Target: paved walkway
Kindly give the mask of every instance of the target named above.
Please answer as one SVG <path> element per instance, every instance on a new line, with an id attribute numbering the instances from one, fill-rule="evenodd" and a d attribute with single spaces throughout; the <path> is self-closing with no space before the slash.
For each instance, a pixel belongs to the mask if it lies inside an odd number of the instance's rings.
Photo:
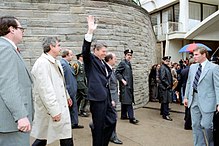
<path id="1" fill-rule="evenodd" d="M 183 129 L 184 122 L 183 117 L 184 119 L 184 107 L 178 104 L 170 104 L 171 111 L 170 114 L 171 118 L 173 118 L 173 121 L 169 121 L 162 119 L 162 117 L 159 110 L 160 104 L 156 102 L 149 102 L 145 107 L 141 108 L 135 110 L 135 114 L 137 119 L 141 122 L 137 125 L 130 124 L 127 120 L 118 120 L 117 127 L 117 132 L 118 136 L 123 142 L 123 146 L 193 146 L 192 135 L 192 131 Z M 74 142 L 75 146 L 91 146 L 91 135 L 90 128 L 87 126 L 90 121 L 91 117 L 80 117 L 80 123 L 86 127 L 83 129 L 74 129 L 73 132 Z M 48 146 L 59 146 L 59 142 L 56 142 Z M 109 146 L 116 146 L 116 144 L 110 143 Z M 120 112 L 118 114 L 120 117 Z M 31 141 L 33 140 L 31 137 Z"/>

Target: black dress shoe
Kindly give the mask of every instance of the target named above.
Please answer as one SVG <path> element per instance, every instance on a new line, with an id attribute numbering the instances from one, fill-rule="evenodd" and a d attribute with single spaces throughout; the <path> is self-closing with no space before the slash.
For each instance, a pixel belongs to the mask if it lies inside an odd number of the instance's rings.
<path id="1" fill-rule="evenodd" d="M 79 116 L 84 117 L 89 117 L 89 114 L 85 112 L 81 112 L 79 115 Z"/>
<path id="2" fill-rule="evenodd" d="M 160 100 L 156 99 L 152 99 L 149 101 L 154 102 L 158 102 Z"/>
<path id="3" fill-rule="evenodd" d="M 92 131 L 94 128 L 94 126 L 92 121 L 91 123 L 90 121 L 89 126 L 91 129 Z"/>
<path id="4" fill-rule="evenodd" d="M 72 129 L 80 129 L 85 127 L 81 125 L 72 125 Z"/>
<path id="5" fill-rule="evenodd" d="M 171 116 L 163 116 L 163 119 L 171 121 L 173 120 L 169 117 Z"/>
<path id="6" fill-rule="evenodd" d="M 126 117 L 122 117 L 119 119 L 124 120 L 128 120 L 130 118 Z"/>
<path id="7" fill-rule="evenodd" d="M 187 130 L 192 130 L 192 127 L 186 127 L 185 125 L 184 129 Z"/>
<path id="8" fill-rule="evenodd" d="M 123 144 L 123 142 L 117 138 L 112 138 L 114 139 L 110 139 L 110 141 L 116 144 Z"/>
<path id="9" fill-rule="evenodd" d="M 135 124 L 139 123 L 139 120 L 135 119 L 133 119 L 129 121 L 130 123 Z"/>

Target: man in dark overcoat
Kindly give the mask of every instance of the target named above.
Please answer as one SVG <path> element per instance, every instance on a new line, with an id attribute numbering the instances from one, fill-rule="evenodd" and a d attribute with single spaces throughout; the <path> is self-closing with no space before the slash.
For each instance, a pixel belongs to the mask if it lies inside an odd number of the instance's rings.
<path id="1" fill-rule="evenodd" d="M 134 112 L 132 103 L 134 103 L 134 96 L 133 77 L 131 64 L 130 62 L 132 58 L 133 50 L 129 49 L 124 51 L 125 57 L 119 64 L 115 72 L 116 76 L 119 81 L 120 96 L 121 108 L 121 119 L 129 119 L 130 123 L 135 124 L 136 124 L 139 122 L 134 116 Z M 128 117 L 127 115 L 128 112 Z"/>
<path id="2" fill-rule="evenodd" d="M 172 120 L 169 115 L 169 103 L 172 102 L 172 98 L 173 94 L 172 90 L 173 80 L 170 68 L 169 69 L 170 58 L 172 57 L 168 56 L 166 56 L 162 58 L 163 63 L 160 68 L 159 73 L 160 82 L 159 85 L 159 91 L 161 106 L 161 115 L 163 115 L 163 119 L 165 119 L 171 121 L 173 121 Z"/>

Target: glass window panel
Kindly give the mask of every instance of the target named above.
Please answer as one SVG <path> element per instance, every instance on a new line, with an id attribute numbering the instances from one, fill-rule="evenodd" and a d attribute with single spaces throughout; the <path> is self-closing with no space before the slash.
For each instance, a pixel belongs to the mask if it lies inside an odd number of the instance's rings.
<path id="1" fill-rule="evenodd" d="M 162 23 L 164 23 L 170 21 L 172 22 L 173 20 L 173 11 L 171 6 L 170 8 L 168 8 L 163 11 L 162 12 Z"/>
<path id="2" fill-rule="evenodd" d="M 215 12 L 217 11 L 217 7 L 216 6 L 208 5 L 204 4 L 203 7 L 203 19 L 207 18 L 209 16 Z"/>
<path id="3" fill-rule="evenodd" d="M 151 17 L 152 24 L 153 26 L 159 24 L 158 22 L 159 20 L 157 19 L 161 17 L 157 17 L 159 16 L 159 13 L 154 13 L 156 14 L 152 14 Z"/>
<path id="4" fill-rule="evenodd" d="M 177 5 L 174 5 L 174 11 L 175 19 L 174 17 L 175 21 L 175 22 L 179 22 L 179 4 L 175 4 Z"/>
<path id="5" fill-rule="evenodd" d="M 192 19 L 197 20 L 201 20 L 201 5 L 199 3 L 195 3 L 189 2 L 189 18 Z"/>

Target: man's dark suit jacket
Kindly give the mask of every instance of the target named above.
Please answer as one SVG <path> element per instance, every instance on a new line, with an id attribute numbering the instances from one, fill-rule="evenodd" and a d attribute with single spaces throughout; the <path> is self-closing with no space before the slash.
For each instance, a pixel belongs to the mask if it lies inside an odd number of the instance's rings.
<path id="1" fill-rule="evenodd" d="M 106 100 L 109 94 L 109 78 L 112 72 L 111 68 L 103 61 L 103 63 L 99 58 L 92 54 L 90 50 L 91 42 L 87 42 L 85 39 L 84 42 L 82 50 L 83 58 L 84 60 L 85 70 L 88 82 L 88 93 L 87 97 L 89 100 L 96 101 L 102 101 Z M 105 66 L 108 72 L 108 77 L 106 73 Z"/>
<path id="2" fill-rule="evenodd" d="M 186 84 L 188 77 L 189 70 L 189 66 L 188 66 L 182 70 L 181 73 L 181 81 L 183 89 L 183 93 L 185 93 Z M 184 97 L 184 94 L 183 95 Z"/>
<path id="3" fill-rule="evenodd" d="M 74 70 L 70 65 L 68 61 L 62 58 L 60 61 L 63 68 L 65 80 L 67 90 L 71 98 L 71 99 L 75 98 L 77 91 L 77 83 L 76 79 L 74 75 Z"/>

